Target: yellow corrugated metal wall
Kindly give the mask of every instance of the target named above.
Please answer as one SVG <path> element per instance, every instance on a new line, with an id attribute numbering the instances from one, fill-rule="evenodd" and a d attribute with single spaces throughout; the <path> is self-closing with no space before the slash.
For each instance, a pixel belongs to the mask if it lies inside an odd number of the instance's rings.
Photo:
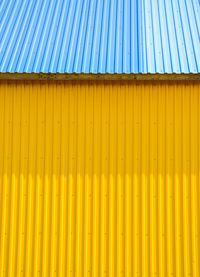
<path id="1" fill-rule="evenodd" d="M 200 82 L 129 82 L 111 81 L 99 82 L 75 81 L 71 82 L 21 81 L 1 81 L 0 86 L 0 276 L 162 276 L 195 276 L 200 277 Z"/>

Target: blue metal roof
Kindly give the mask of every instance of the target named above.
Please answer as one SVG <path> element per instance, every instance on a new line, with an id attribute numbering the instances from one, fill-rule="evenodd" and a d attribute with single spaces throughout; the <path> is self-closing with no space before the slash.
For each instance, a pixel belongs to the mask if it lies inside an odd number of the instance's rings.
<path id="1" fill-rule="evenodd" d="M 200 0 L 42 0 L 1 0 L 0 5 L 0 72 L 17 72 L 72 73 L 195 73 L 200 72 Z"/>

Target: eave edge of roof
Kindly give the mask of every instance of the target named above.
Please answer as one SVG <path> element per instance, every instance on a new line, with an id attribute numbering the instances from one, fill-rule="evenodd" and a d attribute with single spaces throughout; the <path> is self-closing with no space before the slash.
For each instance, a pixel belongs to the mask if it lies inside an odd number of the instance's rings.
<path id="1" fill-rule="evenodd" d="M 190 80 L 195 81 L 195 80 L 199 81 L 200 79 L 200 73 L 136 73 L 138 74 L 133 73 L 125 74 L 126 73 L 118 74 L 114 73 L 116 74 L 104 73 L 106 74 L 92 73 L 56 73 L 12 73 L 7 72 L 3 73 L 0 73 L 0 80 L 67 80 L 104 80 L 142 80 L 150 80 L 148 81 L 155 80 L 163 80 L 168 81 L 168 80 L 172 81 L 173 80 L 177 81 L 184 80 Z"/>

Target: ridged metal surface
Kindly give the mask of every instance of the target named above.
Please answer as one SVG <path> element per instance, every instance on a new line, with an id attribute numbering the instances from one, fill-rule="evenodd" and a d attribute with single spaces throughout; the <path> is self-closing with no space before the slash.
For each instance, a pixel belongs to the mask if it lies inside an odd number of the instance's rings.
<path id="1" fill-rule="evenodd" d="M 200 72 L 200 4 L 199 0 L 142 0 L 143 5 L 142 12 L 142 20 L 141 24 L 142 28 L 142 52 L 140 56 L 142 59 L 142 64 L 141 68 L 142 72 L 157 72 L 166 73 L 174 72 L 178 73 L 185 72 L 185 73 L 192 72 L 190 73 Z"/>
<path id="2" fill-rule="evenodd" d="M 200 277 L 200 89 L 200 83 L 184 82 L 177 83 L 157 82 L 71 82 L 14 82 L 8 81 L 0 84 L 0 223 L 0 276 L 152 276 Z"/>
<path id="3" fill-rule="evenodd" d="M 3 0 L 0 9 L 0 39 L 1 43 L 0 54 L 0 72 L 25 72 L 96 73 L 156 73 L 174 73 L 193 73 L 200 72 L 200 4 L 198 0 L 122 0 L 51 0 L 40 1 L 34 0 Z"/>

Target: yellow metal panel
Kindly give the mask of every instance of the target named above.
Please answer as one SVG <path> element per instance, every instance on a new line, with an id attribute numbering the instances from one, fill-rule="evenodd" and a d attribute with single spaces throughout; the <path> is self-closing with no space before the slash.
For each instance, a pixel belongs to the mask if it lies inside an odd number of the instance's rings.
<path id="1" fill-rule="evenodd" d="M 184 82 L 84 81 L 1 81 L 0 86 L 0 276 L 162 276 L 189 276 L 200 277 L 200 95 L 200 82 Z"/>

